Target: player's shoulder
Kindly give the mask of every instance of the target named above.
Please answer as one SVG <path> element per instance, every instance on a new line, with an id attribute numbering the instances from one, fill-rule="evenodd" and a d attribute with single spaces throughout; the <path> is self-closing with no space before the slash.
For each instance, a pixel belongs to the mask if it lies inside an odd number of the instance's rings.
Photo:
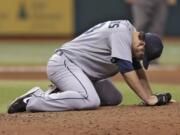
<path id="1" fill-rule="evenodd" d="M 113 21 L 108 21 L 107 23 L 109 30 L 114 31 L 124 31 L 122 32 L 127 31 L 131 31 L 131 33 L 134 29 L 134 27 L 129 20 L 111 20 Z"/>

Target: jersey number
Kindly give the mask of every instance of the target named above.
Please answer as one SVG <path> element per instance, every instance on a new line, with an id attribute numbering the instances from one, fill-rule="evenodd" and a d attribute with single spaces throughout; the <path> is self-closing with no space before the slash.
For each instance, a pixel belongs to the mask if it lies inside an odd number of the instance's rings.
<path id="1" fill-rule="evenodd" d="M 109 24 L 109 28 L 118 28 L 120 23 L 120 21 L 114 21 Z"/>
<path id="2" fill-rule="evenodd" d="M 101 23 L 91 28 L 87 31 L 84 33 L 86 34 L 90 33 L 100 28 L 105 25 L 106 22 L 102 23 Z M 108 28 L 118 28 L 120 24 L 120 21 L 113 21 L 109 24 Z"/>

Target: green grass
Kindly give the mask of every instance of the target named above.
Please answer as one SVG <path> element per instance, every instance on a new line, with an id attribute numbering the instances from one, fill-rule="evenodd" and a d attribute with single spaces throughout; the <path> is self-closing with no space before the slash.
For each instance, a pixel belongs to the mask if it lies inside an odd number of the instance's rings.
<path id="1" fill-rule="evenodd" d="M 0 42 L 0 65 L 3 66 L 20 66 L 24 65 L 31 66 L 42 65 L 46 65 L 47 61 L 52 54 L 53 54 L 54 50 L 64 43 L 66 41 L 56 42 L 58 41 L 54 42 L 46 41 L 48 42 L 42 41 L 44 42 Z M 164 65 L 176 65 L 180 66 L 180 59 L 179 61 L 180 55 L 180 42 L 174 42 L 176 43 L 170 42 L 166 42 L 165 45 L 163 53 L 160 59 L 160 63 Z"/>
<path id="2" fill-rule="evenodd" d="M 16 98 L 16 97 L 21 95 L 22 94 L 26 91 L 35 86 L 39 86 L 44 89 L 47 89 L 47 85 L 51 83 L 48 81 L 37 81 L 33 80 L 23 81 L 14 81 L 16 80 L 6 81 L 0 80 L 0 113 L 5 113 L 10 102 Z M 122 92 L 124 99 L 122 104 L 127 105 L 134 104 L 138 104 L 140 101 L 140 99 L 134 94 L 132 90 L 129 89 L 127 85 L 123 82 L 115 82 L 115 84 L 118 88 Z M 168 91 L 172 93 L 174 99 L 178 101 L 180 101 L 180 85 L 169 85 L 157 84 L 153 84 L 152 87 L 155 91 L 156 92 L 164 92 L 164 91 L 168 92 Z"/>
<path id="3" fill-rule="evenodd" d="M 178 43 L 171 43 L 173 42 L 169 43 L 171 42 L 165 44 L 167 45 L 164 46 L 164 50 L 161 57 L 160 58 L 160 63 L 163 65 L 175 65 L 180 66 L 180 58 L 179 60 L 180 56 L 180 42 Z"/>
<path id="4" fill-rule="evenodd" d="M 52 42 L 46 42 L 48 43 L 42 42 L 34 42 L 36 43 L 30 42 L 25 42 L 13 43 L 9 42 L 11 43 L 0 43 L 0 64 L 3 66 L 21 66 L 23 65 L 30 66 L 45 65 L 50 56 L 52 55 L 55 49 L 59 47 L 62 43 Z"/>

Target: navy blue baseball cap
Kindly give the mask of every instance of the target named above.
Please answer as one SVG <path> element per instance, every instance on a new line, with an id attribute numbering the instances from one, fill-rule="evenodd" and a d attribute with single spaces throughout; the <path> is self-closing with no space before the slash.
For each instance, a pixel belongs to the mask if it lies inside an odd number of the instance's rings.
<path id="1" fill-rule="evenodd" d="M 150 61 L 155 59 L 161 56 L 163 49 L 163 44 L 161 39 L 157 34 L 153 33 L 145 33 L 144 36 L 145 46 L 145 50 L 143 60 L 143 65 L 145 69 L 149 69 L 148 68 Z"/>

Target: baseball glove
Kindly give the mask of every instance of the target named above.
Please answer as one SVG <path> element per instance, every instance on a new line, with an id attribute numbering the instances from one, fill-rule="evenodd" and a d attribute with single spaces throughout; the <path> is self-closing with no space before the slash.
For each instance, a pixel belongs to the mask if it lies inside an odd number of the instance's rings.
<path id="1" fill-rule="evenodd" d="M 158 100 L 156 104 L 152 105 L 148 105 L 147 103 L 143 102 L 139 103 L 140 107 L 141 105 L 144 106 L 158 106 L 165 105 L 171 102 L 175 102 L 176 101 L 171 99 L 172 97 L 170 93 L 162 93 L 160 94 L 155 94 L 155 96 L 156 96 Z"/>
<path id="2" fill-rule="evenodd" d="M 155 96 L 157 97 L 158 101 L 155 105 L 158 105 L 159 106 L 168 104 L 171 100 L 172 97 L 170 93 L 164 93 L 160 94 L 156 94 Z"/>

